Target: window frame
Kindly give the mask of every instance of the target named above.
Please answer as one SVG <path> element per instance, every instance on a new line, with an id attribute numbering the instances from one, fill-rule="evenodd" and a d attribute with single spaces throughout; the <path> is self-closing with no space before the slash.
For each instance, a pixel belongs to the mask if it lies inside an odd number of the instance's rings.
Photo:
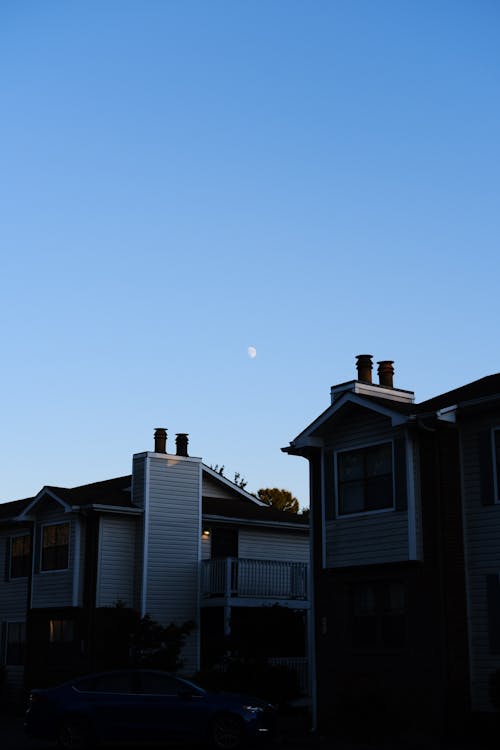
<path id="1" fill-rule="evenodd" d="M 408 585 L 405 580 L 397 577 L 389 579 L 376 579 L 350 582 L 350 649 L 357 653 L 400 653 L 406 651 L 408 644 Z M 373 637 L 373 643 L 356 643 L 356 638 L 360 631 L 359 624 L 363 618 L 372 619 Z M 357 610 L 357 595 L 363 588 L 367 591 L 371 592 L 373 600 L 373 608 L 364 612 Z M 394 623 L 397 618 L 401 620 L 402 636 L 401 643 L 390 643 L 390 624 Z M 403 595 L 402 607 L 386 608 L 388 594 L 391 602 L 393 589 L 400 588 Z"/>
<path id="2" fill-rule="evenodd" d="M 395 452 L 394 438 L 387 438 L 353 447 L 334 449 L 334 463 L 335 479 L 334 483 L 335 501 L 335 519 L 353 518 L 357 517 L 383 513 L 390 513 L 396 510 Z M 340 484 L 339 455 L 347 453 L 361 452 L 385 444 L 390 445 L 391 451 L 392 502 L 390 506 L 381 508 L 369 509 L 365 507 L 362 510 L 344 513 L 340 509 Z M 366 476 L 364 476 L 362 481 L 366 481 Z"/>
<path id="3" fill-rule="evenodd" d="M 31 533 L 20 532 L 20 533 L 11 535 L 9 538 L 9 580 L 20 580 L 29 578 L 31 572 L 32 564 L 31 552 L 32 538 Z M 23 559 L 27 559 L 27 572 L 20 575 L 13 575 L 13 543 L 15 539 L 20 539 L 23 538 L 27 538 L 29 543 L 27 556 L 23 554 Z"/>
<path id="4" fill-rule="evenodd" d="M 71 531 L 71 521 L 62 521 L 64 522 L 48 523 L 42 524 L 40 528 L 40 547 L 39 568 L 39 572 L 43 574 L 48 573 L 67 571 L 70 567 L 70 553 Z M 43 566 L 44 556 L 44 537 L 45 529 L 60 526 L 67 526 L 68 528 L 67 557 L 67 563 L 65 567 L 47 568 Z M 56 547 L 59 545 L 53 545 Z"/>

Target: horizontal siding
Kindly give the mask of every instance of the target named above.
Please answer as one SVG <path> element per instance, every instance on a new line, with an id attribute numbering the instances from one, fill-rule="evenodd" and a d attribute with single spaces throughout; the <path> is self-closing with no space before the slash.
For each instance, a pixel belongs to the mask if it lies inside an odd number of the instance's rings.
<path id="1" fill-rule="evenodd" d="M 115 515 L 101 517 L 100 526 L 98 578 L 97 584 L 96 601 L 97 606 L 112 606 L 119 600 L 125 602 L 127 606 L 132 607 L 137 605 L 135 594 L 136 540 L 136 518 L 122 517 Z"/>
<path id="2" fill-rule="evenodd" d="M 29 529 L 17 526 L 10 529 L 2 529 L 0 535 L 0 618 L 13 621 L 15 620 L 24 621 L 26 611 L 28 578 L 20 578 L 9 580 L 10 554 L 10 541 L 11 536 L 16 536 L 23 533 L 29 533 Z"/>
<path id="3" fill-rule="evenodd" d="M 487 575 L 500 573 L 500 505 L 486 506 L 481 505 L 481 484 L 479 450 L 479 432 L 490 427 L 500 427 L 500 413 L 495 419 L 491 416 L 473 424 L 464 424 L 462 430 L 463 483 L 465 502 L 465 539 L 468 576 L 467 584 L 468 588 L 469 621 L 470 633 L 471 699 L 473 710 L 494 710 L 489 700 L 489 677 L 492 672 L 500 668 L 500 655 L 490 655 L 488 621 Z"/>
<path id="4" fill-rule="evenodd" d="M 295 562 L 309 562 L 309 537 L 307 533 L 279 532 L 275 531 L 257 530 L 244 528 L 239 530 L 239 557 L 260 560 L 273 560 Z"/>
<path id="5" fill-rule="evenodd" d="M 60 505 L 51 501 L 39 505 L 36 515 L 35 575 L 33 581 L 32 606 L 38 608 L 68 606 L 73 606 L 73 573 L 75 546 L 75 534 L 76 526 L 74 518 L 69 514 L 65 513 Z M 43 524 L 70 522 L 69 566 L 67 570 L 51 572 L 40 572 L 41 548 L 41 531 Z"/>
<path id="6" fill-rule="evenodd" d="M 235 499 L 235 492 L 223 485 L 223 483 L 204 473 L 202 475 L 202 497 L 222 499 Z"/>
<path id="7" fill-rule="evenodd" d="M 407 513 L 403 512 L 383 512 L 326 523 L 327 567 L 337 567 L 387 563 L 408 560 L 408 536 Z"/>
<path id="8" fill-rule="evenodd" d="M 147 495 L 147 570 L 146 611 L 155 619 L 164 624 L 172 622 L 179 624 L 188 620 L 198 621 L 199 574 L 201 522 L 201 462 L 194 459 L 182 459 L 165 455 L 165 458 L 149 457 L 149 485 Z M 186 670 L 198 668 L 198 628 L 183 651 Z"/>
<path id="9" fill-rule="evenodd" d="M 327 521 L 325 525 L 325 562 L 327 567 L 337 567 L 405 561 L 409 557 L 408 535 L 408 513 L 404 511 L 390 511 L 367 514 Z M 376 442 L 393 440 L 397 433 L 392 427 L 389 419 L 369 412 L 365 409 L 352 408 L 349 419 L 336 428 L 334 437 L 326 442 L 327 447 L 335 451 L 354 449 Z M 327 503 L 335 503 L 335 497 L 324 498 Z"/>

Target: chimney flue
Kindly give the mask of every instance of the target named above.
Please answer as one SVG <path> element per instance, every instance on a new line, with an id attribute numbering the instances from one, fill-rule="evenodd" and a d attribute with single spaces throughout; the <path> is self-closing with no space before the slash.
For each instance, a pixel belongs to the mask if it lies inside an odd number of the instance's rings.
<path id="1" fill-rule="evenodd" d="M 181 456 L 188 457 L 188 433 L 176 433 L 176 455 Z"/>
<path id="2" fill-rule="evenodd" d="M 372 384 L 372 369 L 373 365 L 372 360 L 372 354 L 361 354 L 356 356 L 356 364 L 358 376 L 357 380 L 366 382 Z"/>
<path id="3" fill-rule="evenodd" d="M 157 453 L 166 453 L 167 432 L 165 428 L 156 428 L 154 434 L 154 451 Z"/>
<path id="4" fill-rule="evenodd" d="M 378 366 L 379 385 L 382 386 L 393 388 L 394 362 L 390 360 L 385 360 L 377 362 Z"/>

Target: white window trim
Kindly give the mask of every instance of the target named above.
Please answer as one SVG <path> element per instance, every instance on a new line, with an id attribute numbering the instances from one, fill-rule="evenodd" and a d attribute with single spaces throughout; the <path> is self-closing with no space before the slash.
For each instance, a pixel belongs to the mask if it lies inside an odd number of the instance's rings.
<path id="1" fill-rule="evenodd" d="M 50 522 L 42 524 L 40 527 L 41 532 L 40 535 L 39 566 L 39 573 L 44 575 L 49 574 L 68 571 L 70 568 L 71 535 L 72 525 L 70 521 L 61 521 L 63 522 L 50 523 Z M 61 568 L 46 570 L 42 568 L 43 550 L 43 534 L 45 527 L 62 526 L 66 524 L 69 528 L 68 541 L 68 563 L 65 568 Z"/>
<path id="2" fill-rule="evenodd" d="M 13 539 L 27 536 L 31 539 L 31 543 L 33 543 L 30 532 L 26 531 L 13 534 L 9 536 L 9 581 L 23 581 L 29 578 L 29 574 L 22 576 L 12 576 L 12 541 Z"/>
<path id="3" fill-rule="evenodd" d="M 334 480 L 335 504 L 335 520 L 364 517 L 371 517 L 375 515 L 391 513 L 395 511 L 396 507 L 396 497 L 395 476 L 394 465 L 395 467 L 394 444 L 394 439 L 388 438 L 353 446 L 334 450 L 335 474 Z M 338 461 L 338 455 L 342 453 L 359 451 L 375 446 L 385 444 L 391 444 L 392 462 L 392 506 L 386 508 L 371 510 L 364 510 L 352 513 L 340 513 L 339 509 L 338 476 L 339 478 Z"/>

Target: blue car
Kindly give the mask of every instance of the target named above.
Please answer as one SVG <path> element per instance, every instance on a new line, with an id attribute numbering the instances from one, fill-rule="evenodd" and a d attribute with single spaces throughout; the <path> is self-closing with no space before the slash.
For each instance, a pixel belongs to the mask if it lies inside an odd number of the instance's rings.
<path id="1" fill-rule="evenodd" d="M 275 707 L 262 700 L 239 694 L 208 692 L 188 681 L 162 671 L 134 669 L 99 673 L 76 678 L 56 687 L 31 690 L 29 708 L 25 716 L 25 730 L 31 738 L 55 740 L 66 750 L 91 747 L 103 742 L 133 742 L 139 745 L 149 742 L 209 742 L 220 750 L 237 750 L 245 741 L 271 736 L 274 724 Z"/>

